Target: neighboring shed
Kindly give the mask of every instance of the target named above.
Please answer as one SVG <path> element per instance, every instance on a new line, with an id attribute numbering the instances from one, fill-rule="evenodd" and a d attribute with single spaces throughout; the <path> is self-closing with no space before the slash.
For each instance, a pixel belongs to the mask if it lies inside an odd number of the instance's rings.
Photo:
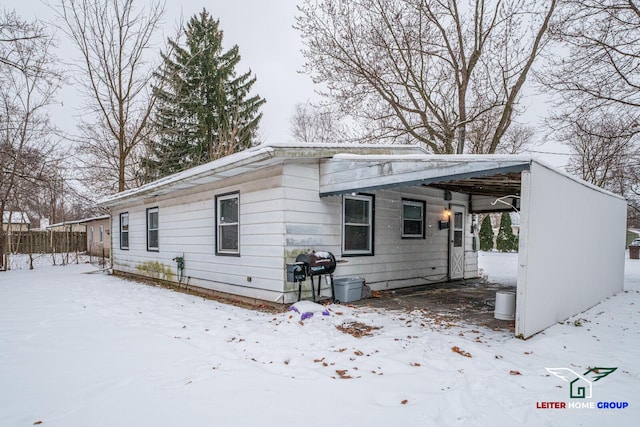
<path id="1" fill-rule="evenodd" d="M 20 232 L 28 231 L 31 227 L 31 222 L 27 214 L 27 213 L 19 211 L 13 211 L 9 212 L 4 212 L 2 224 L 3 230 L 9 234 Z"/>
<path id="2" fill-rule="evenodd" d="M 102 216 L 94 217 L 81 220 L 79 224 L 86 226 L 87 242 L 87 251 L 89 255 L 97 257 L 110 257 L 110 231 L 111 223 L 109 215 L 104 215 Z"/>
<path id="3" fill-rule="evenodd" d="M 86 226 L 81 222 L 84 220 L 69 220 L 71 221 L 66 221 L 48 225 L 46 228 L 47 230 L 55 232 L 86 232 Z"/>
<path id="4" fill-rule="evenodd" d="M 626 204 L 623 199 L 561 173 L 530 158 L 517 156 L 429 155 L 420 146 L 317 144 L 264 144 L 102 200 L 101 204 L 112 212 L 112 264 L 115 272 L 160 278 L 194 288 L 283 303 L 293 302 L 297 298 L 296 285 L 286 281 L 286 264 L 293 262 L 298 254 L 312 250 L 333 252 L 340 260 L 335 276 L 362 276 L 371 287 L 378 290 L 477 277 L 477 218 L 473 213 L 497 211 L 494 200 L 520 201 L 521 225 L 516 320 L 516 334 L 525 338 L 622 290 Z M 178 270 L 178 257 L 184 261 L 184 270 Z"/>

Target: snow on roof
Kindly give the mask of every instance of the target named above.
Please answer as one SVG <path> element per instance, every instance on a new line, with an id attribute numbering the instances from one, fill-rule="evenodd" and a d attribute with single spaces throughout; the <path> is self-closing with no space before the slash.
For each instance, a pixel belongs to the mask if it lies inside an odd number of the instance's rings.
<path id="1" fill-rule="evenodd" d="M 108 196 L 98 201 L 99 206 L 114 206 L 136 197 L 141 196 L 153 197 L 178 189 L 183 189 L 237 175 L 275 164 L 289 158 L 329 158 L 341 153 L 402 154 L 426 154 L 425 148 L 417 145 L 350 144 L 339 143 L 265 143 L 189 169 L 157 180 L 139 187 Z"/>
<path id="2" fill-rule="evenodd" d="M 157 180 L 139 187 L 111 195 L 100 200 L 98 204 L 105 207 L 113 207 L 141 197 L 147 198 L 160 196 L 178 190 L 184 190 L 199 185 L 206 184 L 278 164 L 287 159 L 330 159 L 338 161 L 386 161 L 439 162 L 451 164 L 475 163 L 477 169 L 487 169 L 492 164 L 506 163 L 524 165 L 534 162 L 599 191 L 606 191 L 550 166 L 536 156 L 528 155 L 498 155 L 494 154 L 482 155 L 431 155 L 423 145 L 330 143 L 264 143 L 256 146 Z"/>
<path id="3" fill-rule="evenodd" d="M 79 224 L 83 222 L 83 220 L 67 220 L 69 221 L 58 222 L 60 223 L 51 224 L 47 227 L 48 229 L 51 228 L 63 226 L 68 225 Z"/>
<path id="4" fill-rule="evenodd" d="M 28 216 L 26 212 L 14 212 L 3 212 L 3 224 L 9 224 L 7 223 L 16 224 L 29 224 L 31 223 Z"/>
<path id="5" fill-rule="evenodd" d="M 100 216 L 92 217 L 79 220 L 78 223 L 80 223 L 80 224 L 88 222 L 97 221 L 108 219 L 110 218 L 110 215 L 102 215 Z"/>

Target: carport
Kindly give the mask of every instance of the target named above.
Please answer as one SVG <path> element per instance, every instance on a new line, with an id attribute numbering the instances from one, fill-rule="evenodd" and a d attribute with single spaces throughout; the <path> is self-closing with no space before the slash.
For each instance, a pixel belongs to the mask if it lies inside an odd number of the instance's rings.
<path id="1" fill-rule="evenodd" d="M 623 289 L 626 217 L 626 203 L 623 198 L 561 172 L 531 157 L 495 155 L 369 155 L 339 154 L 320 162 L 320 196 L 327 196 L 406 186 L 427 186 L 469 195 L 469 213 L 491 212 L 518 209 L 521 216 L 516 297 L 515 336 L 527 338 L 558 322 L 589 308 Z"/>

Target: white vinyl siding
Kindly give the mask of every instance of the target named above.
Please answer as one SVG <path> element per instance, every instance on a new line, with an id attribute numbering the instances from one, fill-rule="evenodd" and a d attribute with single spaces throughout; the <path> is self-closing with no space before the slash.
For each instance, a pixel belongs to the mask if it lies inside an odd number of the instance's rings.
<path id="1" fill-rule="evenodd" d="M 282 169 L 281 165 L 243 176 L 242 180 L 232 179 L 220 183 L 202 186 L 195 191 L 186 191 L 152 199 L 146 206 L 134 202 L 119 209 L 130 214 L 130 251 L 115 250 L 113 255 L 114 269 L 118 271 L 176 281 L 176 263 L 172 258 L 184 256 L 185 264 L 184 276 L 189 278 L 189 285 L 212 290 L 271 301 L 283 302 L 284 272 L 284 243 Z M 217 231 L 216 222 L 216 196 L 232 193 L 240 193 L 239 242 L 241 256 L 216 256 Z M 162 214 L 160 225 L 161 252 L 146 252 L 146 207 L 158 207 Z M 114 239 L 114 248 L 119 248 L 118 242 Z"/>
<path id="2" fill-rule="evenodd" d="M 175 281 L 176 265 L 172 258 L 185 256 L 185 277 L 189 277 L 189 285 L 270 301 L 288 303 L 297 301 L 297 285 L 286 282 L 286 263 L 294 262 L 298 254 L 313 250 L 332 252 L 338 259 L 342 256 L 343 196 L 319 197 L 319 161 L 295 159 L 273 167 L 181 192 L 176 192 L 148 200 L 146 205 L 136 201 L 122 206 L 113 213 L 116 219 L 121 211 L 129 216 L 128 250 L 120 250 L 119 233 L 114 235 L 114 270 Z M 374 289 L 390 289 L 446 280 L 448 230 L 439 230 L 437 225 L 448 203 L 444 200 L 442 190 L 424 187 L 407 187 L 371 192 L 375 197 L 375 209 L 372 213 L 375 255 L 351 256 L 337 267 L 334 277 L 362 276 Z M 239 247 L 241 254 L 234 256 L 217 256 L 216 196 L 239 193 Z M 402 239 L 402 199 L 425 200 L 425 239 Z M 146 252 L 146 209 L 150 207 L 158 207 L 161 212 L 162 252 Z M 464 206 L 468 197 L 454 192 L 453 198 Z M 331 293 L 323 279 L 323 294 Z M 478 268 L 469 263 L 476 273 Z M 160 272 L 153 270 L 160 265 Z"/>

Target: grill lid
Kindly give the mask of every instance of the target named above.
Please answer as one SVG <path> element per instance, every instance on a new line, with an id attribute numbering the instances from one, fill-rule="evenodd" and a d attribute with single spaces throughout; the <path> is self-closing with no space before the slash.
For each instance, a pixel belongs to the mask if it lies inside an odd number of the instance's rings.
<path id="1" fill-rule="evenodd" d="M 336 265 L 336 260 L 334 256 L 331 252 L 323 251 L 314 252 L 314 251 L 310 253 L 304 253 L 297 256 L 296 263 L 300 262 L 304 263 L 307 269 L 307 275 L 318 275 L 331 274 L 335 271 Z"/>

